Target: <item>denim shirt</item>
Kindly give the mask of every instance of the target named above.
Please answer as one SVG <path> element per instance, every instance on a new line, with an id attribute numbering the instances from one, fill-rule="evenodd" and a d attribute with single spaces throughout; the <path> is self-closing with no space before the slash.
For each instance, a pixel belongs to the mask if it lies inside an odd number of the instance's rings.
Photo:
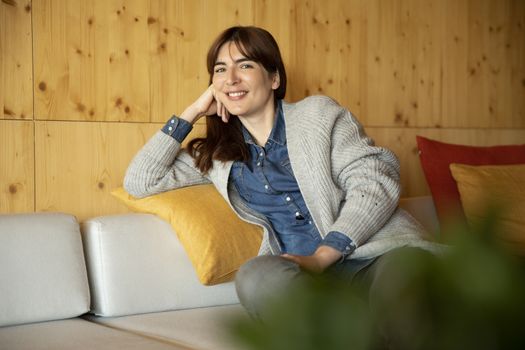
<path id="1" fill-rule="evenodd" d="M 291 167 L 286 144 L 285 121 L 281 101 L 279 101 L 276 110 L 275 122 L 269 137 L 264 147 L 257 145 L 247 130 L 243 127 L 242 132 L 250 153 L 250 160 L 246 163 L 239 161 L 234 161 L 230 175 L 230 180 L 235 186 L 241 197 L 250 208 L 266 216 L 277 235 L 281 244 L 282 252 L 299 255 L 312 255 L 320 245 L 328 245 L 343 253 L 343 259 L 355 250 L 355 245 L 349 237 L 339 232 L 329 232 L 323 240 L 313 221 L 299 188 Z M 192 128 L 191 124 L 175 116 L 167 122 L 162 131 L 167 134 L 182 142 Z"/>
<path id="2" fill-rule="evenodd" d="M 257 145 L 247 130 L 243 127 L 243 135 L 250 152 L 251 160 L 247 163 L 235 160 L 230 177 L 241 196 L 250 208 L 265 215 L 272 225 L 281 243 L 283 253 L 302 255 L 312 255 L 321 244 L 332 246 L 346 255 L 344 249 L 352 245 L 351 239 L 339 232 L 332 232 L 323 240 L 309 213 L 290 164 L 286 142 L 285 121 L 281 101 L 279 101 L 276 110 L 274 126 L 264 147 Z"/>

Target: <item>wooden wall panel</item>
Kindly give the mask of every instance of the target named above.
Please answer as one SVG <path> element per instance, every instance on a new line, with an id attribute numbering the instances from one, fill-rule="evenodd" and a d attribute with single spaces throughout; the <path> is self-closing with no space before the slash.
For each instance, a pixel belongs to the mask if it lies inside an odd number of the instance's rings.
<path id="1" fill-rule="evenodd" d="M 0 138 L 1 142 L 0 151 L 0 213 L 7 213 L 30 212 L 34 211 L 34 148 L 33 125 L 32 121 L 16 121 L 0 120 Z"/>
<path id="2" fill-rule="evenodd" d="M 122 185 L 122 181 L 129 162 L 140 148 L 162 125 L 147 123 L 66 122 L 48 121 L 37 121 L 36 126 L 36 211 L 62 211 L 74 214 L 80 220 L 100 215 L 126 212 L 128 210 L 110 195 L 111 190 Z M 203 131 L 203 125 L 197 123 L 191 135 L 200 135 Z"/>
<path id="3" fill-rule="evenodd" d="M 92 0 L 78 1 L 56 0 L 38 0 L 33 3 L 34 13 L 35 114 L 37 119 L 60 120 L 91 120 L 148 121 L 149 114 L 148 29 L 147 18 L 148 2 L 139 0 L 127 1 L 125 5 L 118 1 L 102 1 Z"/>
<path id="4" fill-rule="evenodd" d="M 363 49 L 366 54 L 365 67 L 365 76 L 360 87 L 366 92 L 365 105 L 361 117 L 368 126 L 434 126 L 441 123 L 441 36 L 440 29 L 444 19 L 442 7 L 444 2 L 440 0 L 410 0 L 406 1 L 388 0 L 365 1 L 365 14 L 366 22 L 363 28 Z"/>
<path id="5" fill-rule="evenodd" d="M 360 116 L 361 109 L 362 60 L 360 28 L 361 28 L 363 2 L 354 0 L 350 1 L 335 1 L 309 0 L 296 2 L 297 22 L 297 41 L 295 47 L 295 62 L 291 64 L 295 86 L 290 86 L 290 94 L 292 99 L 298 99 L 308 95 L 321 94 L 330 95 Z"/>
<path id="6" fill-rule="evenodd" d="M 33 115 L 32 80 L 31 24 L 31 1 L 4 1 L 0 2 L 0 107 L 3 111 L 0 115 L 0 119 L 32 119 Z"/>
<path id="7" fill-rule="evenodd" d="M 525 128 L 525 2 L 520 0 L 499 0 L 446 1 L 446 16 L 444 21 L 442 47 L 443 69 L 443 119 L 442 126 L 480 128 L 500 127 L 509 128 L 517 127 Z"/>
<path id="8" fill-rule="evenodd" d="M 390 128 L 368 127 L 365 131 L 375 140 L 377 145 L 384 146 L 394 151 L 400 160 L 401 168 L 401 180 L 403 188 L 402 196 L 418 196 L 430 194 L 420 163 L 416 141 L 416 135 L 419 135 L 444 142 L 464 145 L 483 146 L 510 144 L 525 144 L 525 129 L 450 129 L 428 128 Z"/>

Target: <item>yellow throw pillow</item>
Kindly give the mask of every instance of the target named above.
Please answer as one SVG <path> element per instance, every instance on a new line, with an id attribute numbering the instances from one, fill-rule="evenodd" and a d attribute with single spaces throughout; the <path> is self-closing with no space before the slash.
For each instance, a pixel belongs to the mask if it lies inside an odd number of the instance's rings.
<path id="1" fill-rule="evenodd" d="M 110 192 L 134 211 L 154 214 L 170 223 L 186 251 L 195 269 L 201 284 L 212 285 L 229 281 L 233 279 L 238 268 L 247 260 L 257 255 L 262 239 L 262 228 L 240 220 L 213 185 L 201 185 L 182 188 L 139 199 L 132 197 L 122 187 Z"/>
<path id="2" fill-rule="evenodd" d="M 457 183 L 462 205 L 469 225 L 476 225 L 484 220 L 490 207 L 501 209 L 499 220 L 500 237 L 506 245 L 518 254 L 525 256 L 525 164 L 511 165 L 499 165 L 473 166 L 461 164 L 450 164 L 450 170 Z"/>

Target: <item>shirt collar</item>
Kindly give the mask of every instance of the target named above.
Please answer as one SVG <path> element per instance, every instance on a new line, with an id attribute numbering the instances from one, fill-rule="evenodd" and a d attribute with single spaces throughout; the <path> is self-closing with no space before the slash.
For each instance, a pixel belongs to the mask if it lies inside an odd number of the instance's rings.
<path id="1" fill-rule="evenodd" d="M 280 145 L 285 145 L 286 143 L 285 123 L 284 119 L 284 115 L 282 107 L 282 100 L 278 100 L 276 109 L 275 114 L 276 116 L 272 130 L 268 139 Z M 244 139 L 247 144 L 255 144 L 250 134 L 246 128 L 242 125 L 242 131 Z"/>

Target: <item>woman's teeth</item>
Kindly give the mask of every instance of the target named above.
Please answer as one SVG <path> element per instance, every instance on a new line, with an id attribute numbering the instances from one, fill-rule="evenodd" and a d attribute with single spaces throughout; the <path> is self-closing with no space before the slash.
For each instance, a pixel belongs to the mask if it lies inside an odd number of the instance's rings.
<path id="1" fill-rule="evenodd" d="M 232 92 L 228 93 L 228 96 L 235 97 L 241 96 L 247 93 L 245 91 L 241 91 L 239 92 Z"/>

